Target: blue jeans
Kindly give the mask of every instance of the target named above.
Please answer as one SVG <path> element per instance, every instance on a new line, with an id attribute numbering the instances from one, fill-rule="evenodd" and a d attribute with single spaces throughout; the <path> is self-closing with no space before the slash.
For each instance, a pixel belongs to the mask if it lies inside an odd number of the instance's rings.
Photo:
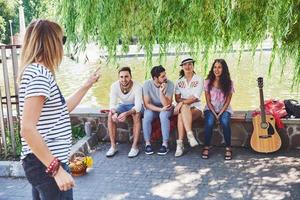
<path id="1" fill-rule="evenodd" d="M 206 110 L 205 112 L 204 110 L 205 124 L 205 146 L 209 146 L 211 141 L 213 130 L 214 125 L 216 120 L 214 115 L 211 110 Z M 229 112 L 225 111 L 224 111 L 220 117 L 219 120 L 223 130 L 224 140 L 225 138 L 226 147 L 230 147 L 231 145 L 231 129 L 230 125 L 231 115 Z"/>
<path id="2" fill-rule="evenodd" d="M 163 142 L 167 142 L 169 140 L 170 124 L 170 118 L 173 112 L 173 110 L 167 111 L 157 112 L 147 109 L 144 112 L 144 116 L 142 121 L 144 140 L 146 141 L 150 141 L 150 139 L 152 131 L 152 121 L 157 118 L 159 117 L 160 118 L 161 128 L 162 132 Z"/>
<path id="3" fill-rule="evenodd" d="M 46 168 L 42 162 L 33 154 L 29 154 L 24 158 L 22 163 L 25 173 L 26 177 L 31 185 L 32 185 L 32 199 L 35 200 L 73 200 L 73 190 L 71 189 L 67 191 L 60 191 L 53 177 L 51 177 L 45 172 Z M 66 171 L 70 172 L 68 165 L 62 162 L 62 166 Z"/>

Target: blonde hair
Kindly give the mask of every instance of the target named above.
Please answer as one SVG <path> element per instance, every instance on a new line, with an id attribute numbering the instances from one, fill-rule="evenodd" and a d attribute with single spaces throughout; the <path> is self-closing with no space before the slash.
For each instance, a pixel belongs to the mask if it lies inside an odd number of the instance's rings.
<path id="1" fill-rule="evenodd" d="M 38 20 L 32 22 L 28 27 L 25 34 L 22 49 L 19 79 L 20 81 L 26 66 L 32 63 L 41 63 L 51 71 L 55 76 L 55 71 L 58 67 L 62 60 L 63 56 L 63 32 L 61 27 L 57 23 L 46 20 Z"/>

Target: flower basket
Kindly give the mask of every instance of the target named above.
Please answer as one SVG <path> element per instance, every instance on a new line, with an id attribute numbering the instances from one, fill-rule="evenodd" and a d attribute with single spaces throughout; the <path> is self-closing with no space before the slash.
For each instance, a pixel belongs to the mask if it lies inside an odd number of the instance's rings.
<path id="1" fill-rule="evenodd" d="M 92 166 L 93 161 L 91 157 L 87 156 L 85 156 L 85 154 L 81 152 L 75 152 L 71 157 L 69 161 L 69 165 L 71 172 L 72 176 L 81 176 L 85 174 L 86 174 L 86 172 L 87 168 Z"/>

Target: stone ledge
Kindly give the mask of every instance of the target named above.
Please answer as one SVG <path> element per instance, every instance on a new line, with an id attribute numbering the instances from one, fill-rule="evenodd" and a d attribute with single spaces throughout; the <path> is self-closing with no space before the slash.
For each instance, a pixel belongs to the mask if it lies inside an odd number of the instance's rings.
<path id="1" fill-rule="evenodd" d="M 22 165 L 21 161 L 0 161 L 0 177 L 25 177 L 25 174 Z"/>
<path id="2" fill-rule="evenodd" d="M 81 139 L 74 145 L 73 145 L 71 150 L 70 155 L 71 156 L 75 153 L 79 151 L 85 153 L 83 154 L 87 154 L 90 153 L 95 146 L 98 145 L 99 141 L 99 135 L 95 133 L 93 133 L 92 136 L 86 136 Z"/>
<path id="3" fill-rule="evenodd" d="M 252 115 L 251 116 L 252 111 L 235 111 L 231 118 L 232 138 L 232 145 L 242 147 L 249 147 L 249 143 L 251 136 L 253 132 Z M 92 115 L 87 113 L 88 114 L 81 113 L 77 116 L 75 112 L 71 120 L 73 125 L 74 124 L 90 122 L 93 128 L 93 132 L 98 133 L 100 141 L 109 142 L 108 130 L 107 123 L 107 113 L 100 113 L 100 109 L 99 112 Z M 291 149 L 300 147 L 300 119 L 282 119 L 284 125 L 283 129 L 278 130 L 279 135 L 281 136 L 282 142 L 282 149 Z M 118 123 L 117 128 L 117 134 L 116 136 L 117 142 L 123 143 L 132 142 L 132 131 L 133 127 L 132 120 L 127 120 L 126 122 Z M 204 122 L 203 117 L 202 119 L 196 120 L 193 124 L 193 130 L 200 144 L 203 144 L 204 140 Z M 212 145 L 219 146 L 224 144 L 224 140 L 221 128 L 214 128 L 213 132 Z M 170 134 L 170 142 L 173 143 L 176 141 L 177 130 L 173 130 Z M 139 142 L 143 143 L 142 133 Z"/>
<path id="4" fill-rule="evenodd" d="M 105 109 L 102 113 L 100 108 L 77 108 L 71 113 L 70 114 L 71 117 L 85 117 L 90 118 L 88 117 L 95 118 L 99 117 L 101 118 L 105 117 L 104 118 L 108 116 L 108 114 Z M 252 112 L 254 111 L 235 111 L 231 118 L 233 122 L 244 122 L 244 121 L 248 122 L 252 122 Z M 300 118 L 283 118 L 281 119 L 284 124 L 287 124 L 300 125 Z"/>

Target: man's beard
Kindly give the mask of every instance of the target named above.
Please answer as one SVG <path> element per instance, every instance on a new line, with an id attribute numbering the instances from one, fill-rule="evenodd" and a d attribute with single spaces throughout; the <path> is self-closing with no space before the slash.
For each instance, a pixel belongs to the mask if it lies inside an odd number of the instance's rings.
<path id="1" fill-rule="evenodd" d="M 130 85 L 130 81 L 128 82 L 127 82 L 124 84 L 121 82 L 122 87 L 128 87 Z"/>

